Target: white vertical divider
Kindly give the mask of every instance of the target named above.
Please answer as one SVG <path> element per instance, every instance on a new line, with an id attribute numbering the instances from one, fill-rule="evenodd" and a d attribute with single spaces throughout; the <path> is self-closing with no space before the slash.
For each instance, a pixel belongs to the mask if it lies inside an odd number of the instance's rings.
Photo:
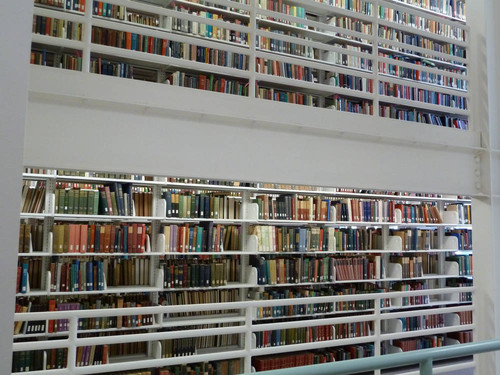
<path id="1" fill-rule="evenodd" d="M 381 335 L 382 331 L 381 326 L 382 322 L 381 315 L 382 313 L 381 308 L 381 303 L 382 299 L 382 297 L 374 298 L 374 317 L 375 315 L 374 324 L 375 330 L 374 334 L 375 340 L 374 344 L 375 348 L 375 356 L 381 355 L 382 349 Z M 375 370 L 374 373 L 376 375 L 380 375 L 382 370 Z"/>
<path id="2" fill-rule="evenodd" d="M 253 342 L 252 337 L 253 337 L 252 328 L 252 312 L 253 308 L 248 306 L 245 310 L 245 323 L 246 331 L 244 334 L 245 339 L 244 343 L 244 347 L 246 354 L 244 360 L 244 373 L 247 374 L 251 372 L 251 358 L 252 358 L 251 354 Z"/>
<path id="3" fill-rule="evenodd" d="M 249 90 L 248 92 L 249 98 L 256 98 L 256 59 L 256 41 L 257 33 L 256 35 L 257 25 L 256 17 L 257 9 L 258 5 L 257 4 L 258 0 L 250 0 L 251 9 L 250 12 L 250 19 L 248 36 L 249 46 Z"/>
<path id="4" fill-rule="evenodd" d="M 67 363 L 67 370 L 71 373 L 75 370 L 76 366 L 77 342 L 78 318 L 74 316 L 70 318 L 69 326 L 68 339 Z"/>
<path id="5" fill-rule="evenodd" d="M 251 193 L 248 191 L 244 191 L 242 195 L 242 202 L 240 208 L 240 218 L 244 218 L 244 222 L 241 225 L 240 248 L 242 252 L 240 269 L 242 270 L 240 277 L 240 282 L 245 283 L 250 279 L 251 269 L 249 266 L 249 256 L 247 253 L 247 242 L 249 226 L 247 219 L 247 210 L 251 197 Z M 243 345 L 246 353 L 243 363 L 244 367 L 243 369 L 244 373 L 251 373 L 251 361 L 252 339 L 252 307 L 248 307 L 240 312 L 245 314 L 245 325 L 247 329 L 246 332 L 240 335 L 240 345 Z M 246 300 L 248 293 L 248 288 L 240 289 L 240 300 L 242 301 Z"/>
<path id="6" fill-rule="evenodd" d="M 437 228 L 438 238 L 438 248 L 443 250 L 444 246 L 445 227 L 441 226 Z M 438 273 L 443 275 L 444 271 L 444 262 L 446 257 L 446 253 L 440 252 L 438 254 Z M 437 204 L 437 208 L 443 217 L 444 207 L 444 202 L 440 201 Z M 446 279 L 438 279 L 438 286 L 441 288 L 445 287 L 446 283 Z M 443 295 L 439 296 L 440 300 L 443 300 Z"/>
<path id="7" fill-rule="evenodd" d="M 92 19 L 93 1 L 89 1 L 86 5 L 85 10 L 83 28 L 82 42 L 84 43 L 84 47 L 82 53 L 82 72 L 86 73 L 90 72 L 91 43 L 92 29 Z"/>
<path id="8" fill-rule="evenodd" d="M 2 299 L 0 306 L 0 331 L 8 335 L 12 334 L 14 323 L 13 318 L 15 298 L 14 280 L 16 280 L 19 230 L 19 214 L 21 198 L 20 192 L 23 161 L 23 150 L 25 138 L 25 129 L 28 92 L 29 64 L 32 25 L 33 19 L 33 0 L 28 0 L 0 1 L 0 51 L 0 111 L 2 122 L 0 129 L 0 160 L 4 161 L 0 166 L 0 172 L 3 177 L 2 182 L 2 193 L 0 197 L 0 231 L 2 259 L 0 265 L 0 272 L 3 281 L 0 286 L 0 295 Z M 12 339 L 5 339 L 0 341 L 0 374 L 10 374 L 12 369 Z"/>
<path id="9" fill-rule="evenodd" d="M 373 13 L 372 32 L 372 36 L 374 37 L 372 45 L 372 68 L 373 78 L 372 85 L 374 94 L 378 93 L 379 88 L 378 67 L 378 16 L 379 0 L 372 0 L 373 7 L 372 9 Z M 375 94 L 373 101 L 373 116 L 378 117 L 379 115 L 379 96 Z"/>

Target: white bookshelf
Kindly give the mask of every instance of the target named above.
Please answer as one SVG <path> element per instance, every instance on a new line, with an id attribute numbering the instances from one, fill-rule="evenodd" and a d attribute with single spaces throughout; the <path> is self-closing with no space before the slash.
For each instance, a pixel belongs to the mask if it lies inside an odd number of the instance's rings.
<path id="1" fill-rule="evenodd" d="M 157 367 L 210 360 L 240 358 L 243 373 L 251 370 L 253 357 L 351 345 L 370 345 L 376 355 L 382 354 L 388 342 L 393 340 L 474 330 L 476 324 L 461 325 L 451 318 L 448 326 L 408 332 L 383 332 L 384 323 L 409 316 L 427 314 L 431 311 L 451 315 L 465 311 L 474 311 L 475 306 L 467 295 L 473 293 L 472 276 L 460 276 L 458 263 L 445 260 L 445 254 L 472 254 L 471 250 L 461 250 L 455 237 L 444 236 L 451 230 L 471 231 L 472 224 L 458 224 L 459 217 L 443 210 L 447 204 L 470 205 L 470 200 L 456 196 L 413 196 L 339 191 L 335 189 L 302 190 L 266 188 L 258 184 L 239 186 L 187 182 L 170 182 L 161 176 L 151 180 L 95 177 L 91 174 L 71 176 L 48 170 L 48 174 L 24 173 L 23 178 L 36 188 L 36 181 L 45 181 L 45 210 L 38 214 L 22 213 L 20 219 L 26 223 L 44 223 L 44 249 L 17 254 L 21 263 L 40 259 L 42 269 L 41 278 L 42 290 L 31 289 L 28 281 L 26 292 L 15 295 L 19 301 L 29 298 L 35 299 L 98 298 L 102 296 L 124 296 L 137 293 L 147 293 L 153 305 L 169 293 L 194 293 L 201 299 L 200 293 L 228 293 L 238 289 L 238 299 L 232 302 L 193 304 L 184 304 L 179 300 L 177 305 L 117 309 L 64 311 L 66 319 L 121 315 L 152 314 L 155 321 L 144 326 L 82 330 L 77 331 L 95 335 L 100 333 L 111 334 L 122 331 L 123 335 L 69 339 L 62 347 L 68 347 L 68 367 L 80 374 L 103 373 L 128 369 L 133 358 L 133 368 Z M 305 202 L 313 203 L 318 199 L 330 199 L 337 202 L 380 201 L 379 205 L 397 203 L 418 207 L 424 203 L 437 206 L 445 223 L 401 223 L 401 213 L 394 212 L 395 222 L 381 220 L 375 222 L 353 221 L 291 220 L 259 220 L 258 204 L 252 200 L 265 194 L 271 199 L 284 195 L 295 197 L 310 196 Z M 69 183 L 66 188 L 97 186 L 120 182 L 153 189 L 153 216 L 121 216 L 65 214 L 55 213 L 54 189 L 61 183 Z M 142 253 L 110 252 L 54 253 L 51 227 L 58 223 L 115 223 L 147 223 L 150 227 L 149 237 L 153 241 Z M 102 259 L 106 262 L 122 258 L 145 258 L 149 260 L 149 274 L 144 277 L 146 285 L 109 286 L 104 283 L 102 290 L 59 291 L 50 289 L 51 274 L 43 271 L 48 269 L 49 261 L 80 259 Z M 312 227 L 331 228 L 338 231 L 367 229 L 379 231 L 381 245 L 368 250 L 309 251 L 259 251 L 261 238 L 245 233 L 254 225 L 268 227 L 303 228 Z M 250 259 L 303 259 L 354 259 L 372 254 L 376 256 L 377 278 L 340 278 L 340 268 L 334 268 L 331 281 L 305 280 L 299 276 L 294 282 L 263 280 Z M 216 252 L 164 252 L 165 235 L 159 232 L 162 225 L 198 225 L 205 222 L 241 227 L 239 249 Z M 238 258 L 241 272 L 238 282 L 231 281 L 210 286 L 187 287 L 180 284 L 167 287 L 161 261 L 193 262 L 201 256 L 215 259 Z M 188 218 L 166 217 L 166 204 L 162 194 L 164 190 L 176 192 L 225 194 L 241 203 L 240 209 L 241 219 Z M 255 341 L 255 333 L 308 327 L 369 323 L 370 333 L 323 340 L 258 347 Z M 149 342 L 145 356 L 112 357 L 106 365 L 72 367 L 73 345 L 115 345 L 125 342 Z M 182 358 L 161 358 L 161 340 L 224 335 L 239 335 L 239 344 L 218 350 L 207 348 Z M 389 255 L 424 256 L 435 254 L 443 272 L 410 278 L 403 277 L 401 265 L 390 262 Z M 273 291 L 307 289 L 323 291 L 333 288 L 340 290 L 345 287 L 364 289 L 370 284 L 379 292 L 371 293 L 369 287 L 363 294 L 323 295 L 290 299 L 259 299 L 259 294 Z M 395 229 L 431 231 L 436 238 L 429 249 L 403 250 L 401 238 L 390 234 Z M 45 339 L 53 337 L 76 337 L 76 327 L 69 326 L 69 331 L 55 332 L 21 333 L 13 338 L 38 337 L 37 343 L 14 342 L 14 350 L 49 350 L 52 342 Z M 272 312 L 274 307 L 304 305 L 316 307 L 321 305 L 329 309 L 304 314 Z M 423 290 L 399 291 L 392 289 L 393 283 L 422 282 Z M 448 287 L 446 280 L 460 279 L 463 283 Z M 27 316 L 48 318 L 42 313 L 30 312 Z M 196 311 L 206 311 L 208 315 L 196 315 Z M 195 315 L 183 317 L 174 315 L 188 313 Z M 138 330 L 147 330 L 145 334 L 137 335 Z M 246 299 L 248 291 L 254 298 Z M 357 300 L 359 305 L 347 306 Z M 258 313 L 268 308 L 266 315 Z M 220 314 L 220 310 L 235 310 Z"/>

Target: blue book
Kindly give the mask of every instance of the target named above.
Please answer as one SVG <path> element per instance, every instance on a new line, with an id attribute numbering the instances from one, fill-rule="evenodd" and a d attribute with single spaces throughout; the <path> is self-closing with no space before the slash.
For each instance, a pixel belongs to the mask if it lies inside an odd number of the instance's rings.
<path id="1" fill-rule="evenodd" d="M 28 283 L 28 263 L 22 263 L 21 283 L 21 293 L 27 293 Z"/>
<path id="2" fill-rule="evenodd" d="M 86 263 L 87 270 L 86 271 L 87 276 L 86 285 L 86 289 L 87 291 L 91 291 L 94 290 L 93 287 L 93 262 L 90 261 Z"/>
<path id="3" fill-rule="evenodd" d="M 123 238 L 122 252 L 124 253 L 127 253 L 128 251 L 128 226 L 126 225 L 122 228 Z"/>

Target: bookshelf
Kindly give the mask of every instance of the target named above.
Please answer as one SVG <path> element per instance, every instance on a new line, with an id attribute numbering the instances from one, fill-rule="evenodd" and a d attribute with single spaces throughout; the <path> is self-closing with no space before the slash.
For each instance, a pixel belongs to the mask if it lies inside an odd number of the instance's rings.
<path id="1" fill-rule="evenodd" d="M 276 365 L 270 358 L 281 358 L 282 366 L 305 364 L 317 357 L 339 360 L 409 349 L 413 345 L 440 345 L 469 340 L 476 326 L 470 315 L 474 310 L 472 277 L 472 229 L 469 198 L 464 197 L 323 188 L 255 183 L 220 182 L 212 180 L 121 175 L 30 170 L 23 175 L 23 196 L 18 260 L 20 274 L 17 298 L 19 312 L 31 310 L 15 328 L 16 374 L 24 366 L 52 368 L 65 367 L 78 374 L 103 373 L 135 369 L 163 368 L 211 361 L 211 366 L 222 366 L 237 374 Z M 95 202 L 90 191 L 104 194 L 94 215 L 87 214 Z M 60 310 L 48 317 L 42 312 L 55 309 Z M 112 216 L 104 207 L 117 208 Z M 474 360 L 463 366 L 474 368 Z M 34 358 L 24 354 L 32 349 Z"/>
<path id="2" fill-rule="evenodd" d="M 32 64 L 62 67 L 66 69 L 141 80 L 231 94 L 251 99 L 259 98 L 358 113 L 372 116 L 427 123 L 461 129 L 468 129 L 467 56 L 469 28 L 465 21 L 465 2 L 456 3 L 448 9 L 428 9 L 425 3 L 385 0 L 351 2 L 306 0 L 301 2 L 261 0 L 241 1 L 222 0 L 208 3 L 182 0 L 173 2 L 113 0 L 107 2 L 75 1 L 71 2 L 35 0 L 32 47 Z"/>

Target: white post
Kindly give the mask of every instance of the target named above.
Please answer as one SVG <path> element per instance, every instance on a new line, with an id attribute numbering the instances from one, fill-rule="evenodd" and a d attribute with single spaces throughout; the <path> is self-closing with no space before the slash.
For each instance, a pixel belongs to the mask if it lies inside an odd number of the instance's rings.
<path id="1" fill-rule="evenodd" d="M 1 119 L 0 132 L 0 171 L 2 178 L 2 194 L 0 194 L 0 251 L 2 258 L 0 265 L 0 272 L 2 279 L 0 286 L 0 294 L 2 301 L 0 305 L 0 331 L 8 335 L 12 332 L 15 295 L 15 285 L 16 275 L 19 222 L 21 175 L 23 163 L 23 153 L 27 97 L 33 4 L 32 0 L 0 1 L 0 4 L 0 75 L 0 115 Z M 12 356 L 12 342 L 10 338 L 0 341 L 0 374 L 11 374 Z"/>

